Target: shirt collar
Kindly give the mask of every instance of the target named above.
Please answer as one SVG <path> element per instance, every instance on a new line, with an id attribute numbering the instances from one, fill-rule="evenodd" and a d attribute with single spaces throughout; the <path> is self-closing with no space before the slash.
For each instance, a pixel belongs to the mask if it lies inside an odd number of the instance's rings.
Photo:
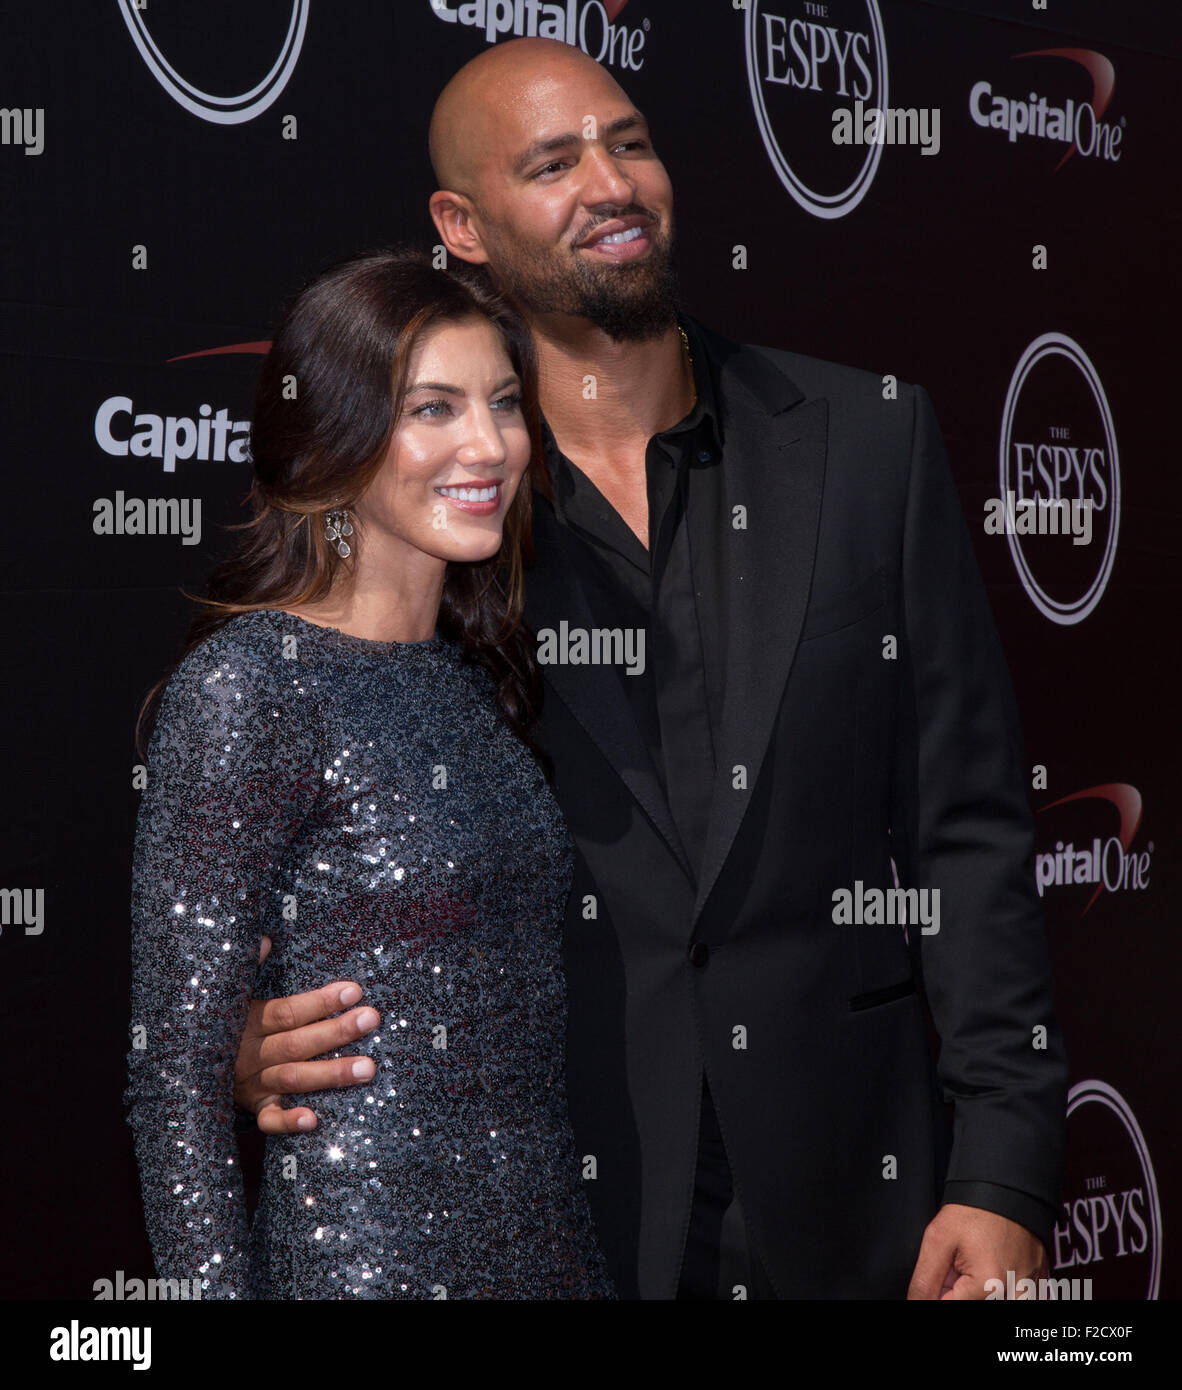
<path id="1" fill-rule="evenodd" d="M 703 424 L 710 431 L 713 443 L 721 449 L 722 433 L 718 409 L 718 399 L 717 364 L 709 353 L 697 326 L 692 319 L 683 317 L 680 322 L 685 332 L 692 361 L 697 400 L 686 420 L 672 429 L 671 433 L 686 429 L 694 429 Z"/>
<path id="2" fill-rule="evenodd" d="M 679 321 L 685 332 L 691 357 L 696 394 L 695 404 L 685 418 L 656 437 L 674 439 L 703 430 L 717 453 L 722 451 L 722 431 L 718 408 L 718 365 L 709 352 L 695 322 L 684 315 Z M 549 469 L 559 504 L 569 496 L 575 483 L 548 423 L 542 416 L 543 456 Z"/>

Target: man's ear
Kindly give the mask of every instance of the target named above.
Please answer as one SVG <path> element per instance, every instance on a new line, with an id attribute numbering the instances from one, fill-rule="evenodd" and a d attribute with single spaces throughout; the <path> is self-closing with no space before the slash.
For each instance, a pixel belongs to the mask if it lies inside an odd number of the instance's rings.
<path id="1" fill-rule="evenodd" d="M 484 264 L 489 260 L 473 218 L 470 200 L 465 195 L 439 189 L 429 199 L 429 210 L 443 244 L 449 255 L 474 264 Z"/>

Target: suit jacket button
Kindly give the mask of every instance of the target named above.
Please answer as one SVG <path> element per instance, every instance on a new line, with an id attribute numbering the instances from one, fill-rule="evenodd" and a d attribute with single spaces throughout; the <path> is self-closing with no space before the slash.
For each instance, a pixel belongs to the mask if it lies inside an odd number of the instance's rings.
<path id="1" fill-rule="evenodd" d="M 692 964 L 698 968 L 706 965 L 709 955 L 709 950 L 707 944 L 701 941 L 694 941 L 689 950 L 689 959 Z"/>

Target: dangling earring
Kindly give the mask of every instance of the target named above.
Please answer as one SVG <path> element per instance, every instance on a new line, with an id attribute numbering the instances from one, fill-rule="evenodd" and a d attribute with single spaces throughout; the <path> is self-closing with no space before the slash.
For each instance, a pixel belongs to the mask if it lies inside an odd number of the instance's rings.
<path id="1" fill-rule="evenodd" d="M 349 512 L 345 510 L 333 510 L 326 513 L 325 538 L 334 545 L 339 555 L 343 558 L 350 556 L 351 548 L 343 538 L 353 534 L 353 528 L 349 519 Z"/>

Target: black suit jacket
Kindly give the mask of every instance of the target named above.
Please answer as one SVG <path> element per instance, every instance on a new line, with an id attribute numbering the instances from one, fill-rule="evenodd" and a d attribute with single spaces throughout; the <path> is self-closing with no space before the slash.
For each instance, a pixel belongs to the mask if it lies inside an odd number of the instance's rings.
<path id="1" fill-rule="evenodd" d="M 548 664 L 540 738 L 556 761 L 555 790 L 579 850 L 566 924 L 569 1102 L 602 1241 L 624 1296 L 674 1298 L 692 1198 L 702 1071 L 705 1067 L 750 1237 L 780 1298 L 903 1297 L 926 1224 L 942 1200 L 965 1201 L 1018 1218 L 1046 1239 L 1060 1190 L 1067 1063 L 1053 1011 L 1045 932 L 1034 881 L 1025 765 L 1011 686 L 930 402 L 922 388 L 900 383 L 892 400 L 876 375 L 786 352 L 733 344 L 698 327 L 718 372 L 728 510 L 720 517 L 728 599 L 726 691 L 707 844 L 696 885 L 614 668 Z M 549 501 L 534 493 L 536 563 L 526 579 L 526 618 L 532 629 L 612 626 L 611 614 L 593 613 L 564 555 L 562 534 Z M 940 890 L 940 931 L 833 922 L 834 891 L 893 887 L 892 858 L 902 885 Z M 923 1000 L 942 1040 L 934 1068 Z"/>

